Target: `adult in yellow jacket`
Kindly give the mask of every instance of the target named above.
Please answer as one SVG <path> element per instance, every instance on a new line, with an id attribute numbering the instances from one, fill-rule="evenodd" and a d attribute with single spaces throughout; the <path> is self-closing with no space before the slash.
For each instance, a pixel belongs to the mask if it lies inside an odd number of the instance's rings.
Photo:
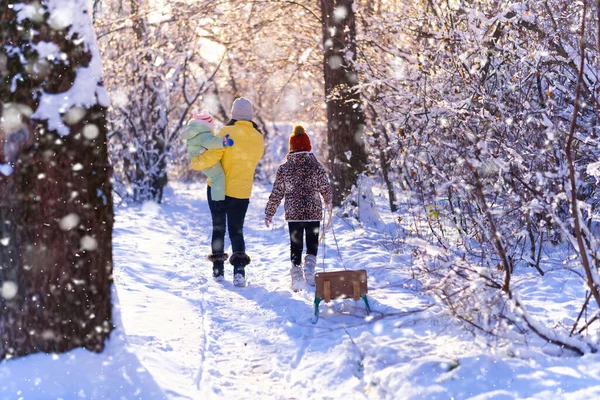
<path id="1" fill-rule="evenodd" d="M 225 231 L 227 226 L 232 247 L 232 254 L 229 260 L 234 268 L 234 285 L 239 286 L 246 286 L 245 268 L 250 262 L 250 258 L 246 253 L 245 242 L 243 234 L 243 226 L 251 195 L 256 167 L 264 152 L 264 137 L 252 120 L 253 116 L 253 110 L 251 102 L 244 98 L 238 98 L 233 103 L 231 114 L 232 118 L 226 126 L 222 127 L 216 136 L 221 137 L 228 135 L 234 142 L 236 146 L 213 150 L 208 150 L 199 156 L 192 158 L 191 168 L 195 170 L 202 170 L 221 162 L 225 175 L 225 201 L 213 201 L 211 194 L 211 180 L 207 180 L 207 197 L 211 213 L 213 229 L 211 246 L 212 251 L 207 258 L 213 263 L 213 276 L 218 282 L 224 279 L 224 262 L 228 257 L 224 250 Z"/>

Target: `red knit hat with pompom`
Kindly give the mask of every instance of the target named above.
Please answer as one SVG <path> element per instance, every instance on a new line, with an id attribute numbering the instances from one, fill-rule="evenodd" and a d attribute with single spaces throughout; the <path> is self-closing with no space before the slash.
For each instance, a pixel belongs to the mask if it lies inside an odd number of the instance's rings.
<path id="1" fill-rule="evenodd" d="M 289 151 L 292 152 L 307 151 L 311 151 L 312 148 L 309 136 L 306 133 L 305 128 L 301 125 L 294 125 L 292 134 L 289 139 Z"/>

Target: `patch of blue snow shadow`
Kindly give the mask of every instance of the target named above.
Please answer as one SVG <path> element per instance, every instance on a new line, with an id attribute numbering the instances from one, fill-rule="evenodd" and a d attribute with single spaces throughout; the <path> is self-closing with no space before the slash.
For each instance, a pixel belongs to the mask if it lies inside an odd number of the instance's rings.
<path id="1" fill-rule="evenodd" d="M 101 353 L 96 353 L 80 348 L 61 354 L 47 354 L 39 353 L 6 361 L 0 363 L 0 399 L 14 399 L 74 399 L 78 398 L 97 399 L 165 399 L 164 394 L 152 377 L 129 348 L 126 336 L 122 328 L 118 299 L 113 285 L 111 293 L 113 302 L 113 321 L 116 327 L 105 342 L 105 350 Z"/>
<path id="2" fill-rule="evenodd" d="M 383 369 L 378 373 L 378 378 L 372 386 L 378 387 L 382 398 L 395 398 L 390 393 L 403 393 L 403 399 L 468 399 L 472 400 L 532 398 L 541 399 L 583 399 L 598 398 L 600 394 L 600 368 L 597 354 L 581 357 L 564 358 L 558 361 L 562 366 L 556 366 L 557 358 L 538 356 L 531 359 L 507 358 L 480 355 L 444 361 L 436 360 L 413 361 L 400 367 Z"/>

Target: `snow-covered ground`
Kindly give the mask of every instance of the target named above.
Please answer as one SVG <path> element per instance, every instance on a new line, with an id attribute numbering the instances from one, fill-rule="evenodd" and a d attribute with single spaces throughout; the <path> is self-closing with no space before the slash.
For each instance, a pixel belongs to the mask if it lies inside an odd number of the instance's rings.
<path id="1" fill-rule="evenodd" d="M 263 211 L 270 188 L 256 186 L 244 228 L 248 253 L 253 260 L 248 270 L 249 286 L 244 288 L 233 287 L 231 269 L 227 269 L 225 283 L 212 282 L 210 264 L 205 260 L 211 231 L 204 185 L 175 183 L 170 186 L 162 205 L 150 204 L 117 208 L 114 237 L 114 295 L 116 327 L 103 354 L 94 354 L 81 349 L 58 355 L 35 355 L 0 363 L 0 398 L 5 399 L 384 399 L 600 399 L 600 360 L 598 355 L 574 356 L 531 338 L 531 345 L 478 339 L 441 311 L 411 277 L 411 251 L 394 243 L 394 218 L 389 212 L 379 211 L 385 225 L 384 232 L 361 228 L 357 223 L 335 217 L 319 255 L 318 270 L 367 269 L 372 316 L 366 317 L 363 301 L 345 300 L 322 304 L 319 322 L 312 324 L 314 293 L 309 290 L 294 294 L 288 289 L 289 243 L 281 208 L 271 229 L 264 228 Z M 560 265 L 549 269 L 541 285 L 533 279 L 535 271 L 520 275 L 523 297 L 540 315 L 551 314 L 555 320 L 568 322 L 574 311 L 569 305 L 580 291 L 571 289 L 580 281 Z M 380 210 L 385 210 L 385 200 L 376 197 Z"/>

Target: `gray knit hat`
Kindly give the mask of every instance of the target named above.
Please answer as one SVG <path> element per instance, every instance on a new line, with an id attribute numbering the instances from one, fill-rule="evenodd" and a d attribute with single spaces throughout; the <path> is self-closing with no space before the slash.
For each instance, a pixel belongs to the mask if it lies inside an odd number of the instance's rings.
<path id="1" fill-rule="evenodd" d="M 252 120 L 253 116 L 253 110 L 251 102 L 245 98 L 241 97 L 233 102 L 231 113 L 231 118 L 235 120 Z"/>

